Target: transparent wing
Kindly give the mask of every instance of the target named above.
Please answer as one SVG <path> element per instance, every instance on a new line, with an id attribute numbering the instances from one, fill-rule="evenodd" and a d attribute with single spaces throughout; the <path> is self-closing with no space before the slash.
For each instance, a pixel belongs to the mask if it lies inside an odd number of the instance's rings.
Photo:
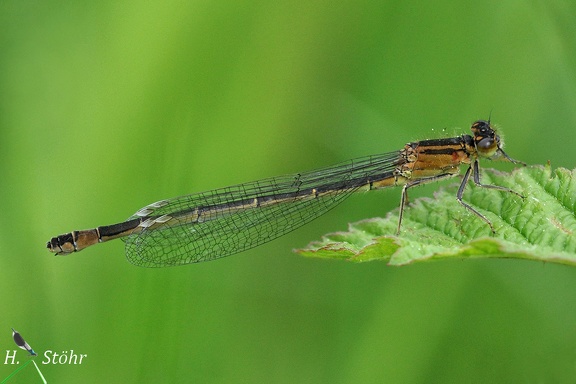
<path id="1" fill-rule="evenodd" d="M 263 244 L 287 233 L 309 222 L 330 210 L 358 189 L 369 185 L 371 180 L 392 177 L 392 173 L 397 166 L 404 163 L 400 156 L 400 151 L 362 158 L 319 170 L 298 174 L 276 177 L 176 198 L 155 203 L 143 208 L 129 219 L 148 218 L 144 225 L 125 238 L 127 259 L 133 264 L 146 267 L 160 267 L 181 265 L 212 260 L 234 254 Z"/>

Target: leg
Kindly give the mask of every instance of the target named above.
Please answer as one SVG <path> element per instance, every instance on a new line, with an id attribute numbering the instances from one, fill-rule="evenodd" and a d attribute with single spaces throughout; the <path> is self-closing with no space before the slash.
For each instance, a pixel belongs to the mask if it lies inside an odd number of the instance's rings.
<path id="1" fill-rule="evenodd" d="M 471 206 L 463 201 L 462 198 L 463 192 L 467 183 L 469 179 L 470 174 L 472 170 L 472 164 L 467 170 L 464 176 L 461 184 L 458 190 L 457 195 L 457 199 L 460 204 L 486 222 L 489 226 L 493 234 L 496 233 L 492 224 L 487 218 Z M 506 190 L 505 188 L 491 185 L 487 185 L 486 188 L 502 189 Z M 474 173 L 474 178 L 475 184 L 480 186 L 484 186 L 476 181 L 477 175 L 476 170 Z M 477 161 L 475 164 L 475 169 L 477 169 Z"/>
<path id="2" fill-rule="evenodd" d="M 493 185 L 487 185 L 480 183 L 479 166 L 477 159 L 473 164 L 474 170 L 474 175 L 473 179 L 475 184 L 480 187 L 499 190 L 515 194 L 521 198 L 525 198 L 526 197 L 513 190 L 505 187 Z M 472 166 L 468 169 L 467 174 L 471 170 Z"/>
<path id="3" fill-rule="evenodd" d="M 449 173 L 445 173 L 447 174 L 443 174 L 415 180 L 408 182 L 403 186 L 401 197 L 399 218 L 396 236 L 400 234 L 401 225 L 403 216 L 403 212 L 406 204 L 408 200 L 407 190 L 412 187 L 432 182 L 438 181 L 456 176 L 458 174 Z"/>
<path id="4" fill-rule="evenodd" d="M 457 197 L 458 202 L 463 206 L 475 214 L 483 220 L 489 225 L 491 230 L 494 234 L 496 233 L 492 224 L 487 218 L 462 200 L 463 192 L 467 183 L 469 179 L 470 174 L 473 170 L 474 175 L 473 177 L 474 183 L 478 186 L 483 188 L 494 189 L 515 194 L 520 197 L 524 198 L 524 196 L 515 191 L 505 187 L 493 185 L 487 185 L 480 183 L 479 168 L 477 159 L 467 170 L 465 174 L 462 182 L 458 190 Z"/>

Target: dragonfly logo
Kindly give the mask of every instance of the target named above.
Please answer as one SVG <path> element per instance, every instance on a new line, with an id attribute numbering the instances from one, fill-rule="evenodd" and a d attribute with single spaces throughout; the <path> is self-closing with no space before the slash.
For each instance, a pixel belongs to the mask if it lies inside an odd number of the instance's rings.
<path id="1" fill-rule="evenodd" d="M 35 361 L 34 358 L 38 355 L 26 341 L 20 333 L 13 328 L 12 329 L 12 337 L 16 345 L 21 349 L 27 352 L 29 358 L 22 366 L 16 358 L 17 350 L 6 350 L 6 355 L 4 361 L 5 365 L 21 365 L 1 382 L 4 382 L 13 376 L 30 363 L 33 363 L 39 375 L 44 383 L 47 382 Z M 87 357 L 87 354 L 82 354 L 74 353 L 74 350 L 66 351 L 62 351 L 62 353 L 58 353 L 51 350 L 46 350 L 43 355 L 42 364 L 45 365 L 49 364 L 58 365 L 75 365 L 82 364 Z"/>

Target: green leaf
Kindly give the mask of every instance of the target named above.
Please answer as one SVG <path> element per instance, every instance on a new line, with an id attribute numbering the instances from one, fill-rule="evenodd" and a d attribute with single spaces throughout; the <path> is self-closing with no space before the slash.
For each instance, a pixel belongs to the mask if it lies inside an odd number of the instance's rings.
<path id="1" fill-rule="evenodd" d="M 419 198 L 405 208 L 400 236 L 396 234 L 398 219 L 398 209 L 388 214 L 386 218 L 374 218 L 350 224 L 348 232 L 332 233 L 296 252 L 306 256 L 341 259 L 358 262 L 382 259 L 392 265 L 404 265 L 418 261 L 449 258 L 513 258 L 545 261 L 571 265 L 576 265 L 576 184 L 574 177 L 576 170 L 571 171 L 561 168 L 552 171 L 549 165 L 519 168 L 508 174 L 490 169 L 481 169 L 481 183 L 504 186 L 522 194 L 525 198 L 510 193 L 479 187 L 470 181 L 463 198 L 493 223 L 497 234 L 493 234 L 486 223 L 456 202 L 457 185 L 435 193 L 433 198 Z"/>

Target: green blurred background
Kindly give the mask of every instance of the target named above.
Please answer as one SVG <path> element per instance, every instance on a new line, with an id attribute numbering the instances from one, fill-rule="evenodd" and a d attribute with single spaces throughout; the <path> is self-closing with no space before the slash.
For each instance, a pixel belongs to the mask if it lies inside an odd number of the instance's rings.
<path id="1" fill-rule="evenodd" d="M 397 150 L 407 141 L 467 133 L 470 122 L 489 116 L 505 130 L 509 156 L 531 163 L 573 168 L 576 163 L 576 7 L 572 1 L 421 2 L 417 1 L 94 1 L 0 1 L 0 288 L 0 351 L 15 349 L 9 327 L 17 328 L 38 353 L 48 350 L 88 354 L 82 365 L 42 365 L 43 355 L 36 359 L 49 382 L 348 383 L 387 382 L 574 382 L 576 375 L 576 270 L 568 267 L 516 260 L 443 261 L 398 268 L 376 262 L 359 264 L 303 258 L 290 252 L 328 232 L 346 229 L 347 223 L 388 213 L 399 205 L 399 189 L 356 196 L 312 224 L 257 249 L 214 262 L 175 268 L 144 270 L 125 261 L 122 241 L 104 244 L 68 257 L 54 257 L 45 250 L 46 240 L 60 233 L 121 221 L 146 204 L 162 199 L 271 176 L 307 170 L 370 154 Z M 31 364 L 10 382 L 40 382 Z M 0 356 L 0 379 L 16 369 Z M 437 185 L 421 188 L 414 194 L 431 196 Z M 510 165 L 482 164 L 508 170 Z"/>

